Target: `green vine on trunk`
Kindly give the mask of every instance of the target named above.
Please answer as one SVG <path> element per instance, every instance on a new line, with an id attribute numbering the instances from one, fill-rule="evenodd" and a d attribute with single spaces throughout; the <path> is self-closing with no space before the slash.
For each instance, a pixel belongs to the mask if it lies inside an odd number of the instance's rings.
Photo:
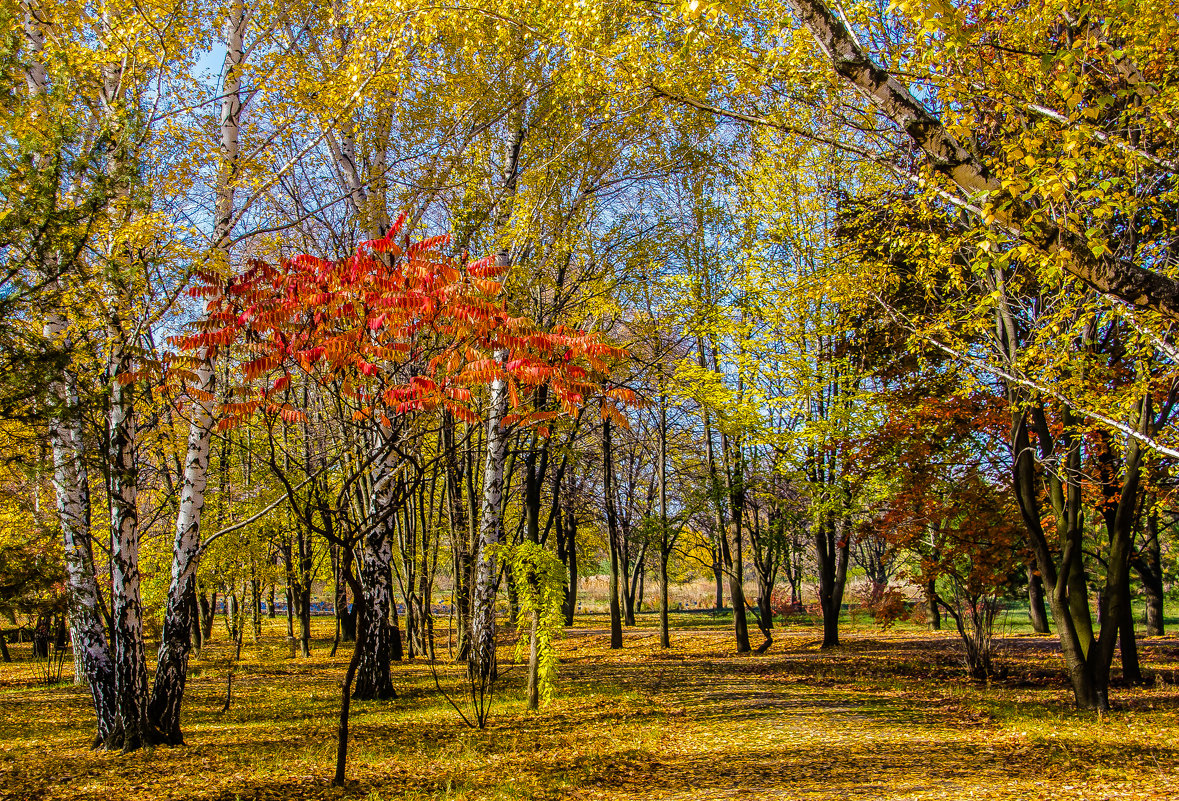
<path id="1" fill-rule="evenodd" d="M 511 571 L 518 591 L 519 613 L 517 617 L 517 640 L 515 657 L 518 661 L 527 658 L 531 642 L 531 627 L 535 612 L 538 623 L 536 632 L 538 655 L 537 679 L 540 698 L 545 702 L 551 701 L 559 662 L 554 642 L 563 630 L 563 604 L 565 599 L 566 567 L 554 554 L 547 551 L 538 543 L 525 541 L 515 545 L 502 545 L 498 548 L 500 556 Z"/>

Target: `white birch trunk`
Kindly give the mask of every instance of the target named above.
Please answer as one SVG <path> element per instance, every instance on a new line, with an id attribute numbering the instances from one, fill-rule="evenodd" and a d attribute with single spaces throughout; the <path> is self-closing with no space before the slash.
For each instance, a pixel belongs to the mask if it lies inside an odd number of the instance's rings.
<path id="1" fill-rule="evenodd" d="M 497 571 L 495 547 L 500 541 L 502 532 L 502 510 L 503 476 L 508 444 L 507 433 L 502 424 L 507 409 L 508 397 L 506 380 L 498 376 L 490 385 L 488 424 L 488 435 L 479 536 L 476 546 L 476 577 L 472 608 L 472 645 L 469 658 L 471 676 L 486 680 L 491 676 L 494 668 L 496 640 L 495 617 L 495 582 Z M 496 360 L 501 363 L 506 359 L 506 352 L 500 351 L 495 354 Z"/>
<path id="2" fill-rule="evenodd" d="M 54 467 L 53 478 L 59 522 L 62 528 L 67 584 L 67 600 L 71 634 L 75 654 L 91 690 L 97 725 L 95 746 L 105 742 L 112 733 L 115 725 L 114 668 L 104 629 L 90 538 L 90 504 L 88 475 L 83 456 L 83 442 L 76 389 L 72 375 L 67 368 L 51 388 L 58 408 L 49 422 Z M 67 326 L 64 317 L 54 311 L 45 323 L 44 333 L 47 340 L 67 350 L 66 336 Z"/>
<path id="3" fill-rule="evenodd" d="M 359 571 L 362 588 L 364 611 L 359 618 L 363 631 L 356 639 L 362 646 L 356 677 L 355 697 L 361 699 L 386 699 L 395 697 L 391 677 L 392 628 L 389 623 L 389 611 L 392 601 L 392 592 L 390 572 L 393 558 L 391 540 L 388 529 L 392 527 L 392 521 L 380 525 L 365 538 L 362 548 L 362 558 Z"/>
<path id="4" fill-rule="evenodd" d="M 137 327 L 127 317 L 133 309 L 132 284 L 133 255 L 113 244 L 108 252 L 107 376 L 110 399 L 108 430 L 107 463 L 110 475 L 111 637 L 113 641 L 116 708 L 115 728 L 105 745 L 129 752 L 151 742 L 147 720 L 148 691 L 140 591 L 137 486 L 138 475 L 135 450 L 134 382 L 129 378 L 134 369 L 134 349 Z M 106 172 L 116 191 L 115 210 L 121 213 L 130 196 L 126 134 L 119 111 L 126 96 L 122 60 L 116 55 L 102 67 L 101 105 L 104 122 L 111 139 L 108 145 Z M 106 32 L 112 27 L 105 8 L 100 22 Z"/>
<path id="5" fill-rule="evenodd" d="M 140 592 L 138 515 L 137 510 L 137 470 L 134 434 L 134 399 L 132 383 L 123 383 L 124 376 L 131 370 L 131 357 L 121 340 L 121 325 L 111 327 L 109 367 L 111 396 L 108 429 L 109 440 L 108 463 L 110 468 L 112 617 L 112 636 L 114 640 L 115 686 L 118 707 L 114 737 L 108 741 L 108 747 L 120 745 L 125 753 L 149 743 L 147 720 L 148 689 Z"/>
<path id="6" fill-rule="evenodd" d="M 392 628 L 389 623 L 389 611 L 393 599 L 391 569 L 393 558 L 392 544 L 396 522 L 395 505 L 400 499 L 396 478 L 398 466 L 394 450 L 388 446 L 397 432 L 382 425 L 373 447 L 387 451 L 374 465 L 380 472 L 375 477 L 369 511 L 369 529 L 361 544 L 360 576 L 362 593 L 363 612 L 359 618 L 363 632 L 358 633 L 357 642 L 361 652 L 357 669 L 355 697 L 362 699 L 387 699 L 396 696 L 391 681 L 390 665 L 392 657 Z"/>
<path id="7" fill-rule="evenodd" d="M 384 234 L 370 201 L 370 194 L 357 162 L 357 152 L 354 114 L 350 108 L 339 119 L 338 125 L 339 140 L 330 134 L 326 140 L 340 174 L 346 184 L 348 204 L 363 234 L 369 239 L 376 239 Z M 342 73 L 346 70 L 351 48 L 353 33 L 351 26 L 341 23 L 335 30 L 338 48 L 337 65 Z M 336 11 L 343 17 L 342 10 Z"/>
<path id="8" fill-rule="evenodd" d="M 104 629 L 91 545 L 89 480 L 83 454 L 84 445 L 76 379 L 68 367 L 64 367 L 60 376 L 49 389 L 56 405 L 49 422 L 56 506 L 63 536 L 68 616 L 75 658 L 76 682 L 81 678 L 90 686 L 96 717 L 95 746 L 105 741 L 113 730 L 115 717 L 113 664 Z M 25 67 L 26 81 L 31 96 L 44 97 L 48 94 L 48 76 L 39 59 L 45 42 L 41 23 L 27 12 L 22 24 L 30 55 Z M 56 307 L 47 314 L 42 333 L 50 347 L 58 348 L 69 358 L 68 321 Z M 54 291 L 60 291 L 59 266 L 51 254 L 42 254 L 43 270 L 47 285 Z"/>
<path id="9" fill-rule="evenodd" d="M 197 353 L 199 364 L 196 371 L 198 392 L 193 398 L 190 428 L 173 547 L 173 560 L 166 612 L 149 715 L 152 723 L 170 745 L 183 743 L 180 715 L 191 643 L 192 617 L 195 607 L 195 577 L 201 550 L 201 521 L 207 485 L 212 425 L 211 411 L 215 386 L 215 352 L 203 346 Z M 240 154 L 239 132 L 242 107 L 241 96 L 242 67 L 245 59 L 244 37 L 249 18 L 241 0 L 234 0 L 230 8 L 220 115 L 220 163 L 217 177 L 213 258 L 219 271 L 227 272 L 230 267 L 235 190 Z"/>

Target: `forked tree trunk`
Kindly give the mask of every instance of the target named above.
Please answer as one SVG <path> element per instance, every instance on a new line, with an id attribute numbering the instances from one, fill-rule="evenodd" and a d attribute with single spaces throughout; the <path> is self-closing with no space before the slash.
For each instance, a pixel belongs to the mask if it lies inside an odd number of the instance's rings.
<path id="1" fill-rule="evenodd" d="M 1063 540 L 1059 566 L 1049 546 L 1041 520 L 1038 485 L 1028 429 L 1026 412 L 1018 410 L 1012 414 L 1013 480 L 1016 497 L 1036 560 L 1038 571 L 1044 583 L 1074 696 L 1075 705 L 1084 709 L 1099 709 L 1106 705 L 1107 699 L 1095 679 L 1074 622 L 1073 610 L 1070 606 L 1068 574 L 1073 570 L 1073 562 L 1081 558 L 1081 532 L 1075 526 L 1066 528 L 1066 536 Z M 1073 456 L 1069 453 L 1069 464 L 1074 465 Z M 1074 474 L 1070 466 L 1068 475 Z"/>
<path id="2" fill-rule="evenodd" d="M 818 555 L 819 583 L 819 598 L 823 621 L 823 635 L 822 648 L 839 646 L 838 625 L 841 611 L 850 547 L 849 537 L 845 534 L 841 537 L 837 522 L 832 514 L 826 514 L 820 523 L 815 526 L 815 544 Z"/>

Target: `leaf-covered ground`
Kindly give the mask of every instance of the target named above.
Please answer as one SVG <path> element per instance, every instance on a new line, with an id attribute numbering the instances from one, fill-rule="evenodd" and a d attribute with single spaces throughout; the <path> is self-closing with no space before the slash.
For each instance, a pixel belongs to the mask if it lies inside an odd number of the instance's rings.
<path id="1" fill-rule="evenodd" d="M 222 713 L 227 665 L 223 634 L 193 665 L 185 716 L 186 745 L 124 756 L 87 750 L 92 723 L 86 693 L 70 685 L 53 689 L 36 687 L 26 650 L 13 648 L 17 662 L 0 666 L 0 799 L 263 799 L 276 798 L 445 799 L 956 798 L 1179 798 L 1179 640 L 1143 640 L 1143 667 L 1156 680 L 1150 687 L 1114 690 L 1115 711 L 1103 718 L 1072 712 L 1051 637 L 1020 636 L 1005 640 L 1001 661 L 1008 678 L 985 687 L 963 680 L 954 638 L 911 631 L 883 634 L 865 628 L 847 633 L 842 648 L 820 653 L 813 628 L 788 628 L 779 632 L 767 655 L 736 657 L 724 622 L 697 615 L 681 617 L 670 651 L 660 651 L 652 617 L 627 632 L 625 650 L 610 652 L 602 618 L 585 618 L 563 641 L 558 697 L 537 715 L 522 708 L 523 669 L 508 665 L 487 731 L 469 730 L 436 690 L 429 665 L 419 659 L 394 667 L 399 699 L 356 706 L 349 787 L 331 789 L 339 683 L 347 656 L 327 657 L 328 639 L 317 640 L 311 659 L 289 659 L 275 620 L 257 647 L 247 646 L 235 680 L 232 708 Z M 440 658 L 438 679 L 461 700 L 459 669 Z M 512 649 L 505 645 L 500 661 L 510 662 Z M 330 620 L 315 621 L 325 636 Z"/>

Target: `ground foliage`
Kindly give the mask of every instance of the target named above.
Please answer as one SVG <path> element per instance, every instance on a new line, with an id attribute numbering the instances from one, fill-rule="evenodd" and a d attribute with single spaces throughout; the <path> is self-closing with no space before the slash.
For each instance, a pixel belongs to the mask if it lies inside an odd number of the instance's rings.
<path id="1" fill-rule="evenodd" d="M 443 798 L 450 799 L 519 798 L 1173 798 L 1179 793 L 1179 645 L 1174 638 L 1144 639 L 1141 654 L 1154 685 L 1119 690 L 1117 708 L 1105 717 L 1073 711 L 1070 691 L 1060 678 L 1058 647 L 1050 636 L 1005 637 L 1000 657 L 1008 676 L 987 686 L 963 680 L 954 634 L 930 634 L 905 626 L 887 633 L 849 626 L 841 648 L 822 652 L 813 627 L 788 627 L 775 633 L 775 647 L 763 657 L 734 657 L 727 621 L 702 615 L 679 615 L 671 650 L 659 650 L 655 616 L 642 616 L 620 651 L 609 651 L 608 620 L 585 616 L 558 644 L 563 662 L 555 699 L 536 714 L 524 710 L 525 668 L 508 664 L 513 644 L 504 642 L 505 688 L 496 700 L 485 731 L 467 729 L 436 692 L 428 663 L 418 660 L 393 666 L 399 699 L 358 705 L 354 713 L 354 751 L 347 788 L 329 788 L 334 747 L 334 717 L 346 654 L 328 659 L 327 620 L 318 620 L 312 659 L 286 659 L 279 626 L 271 626 L 238 668 L 231 711 L 221 713 L 226 665 L 224 637 L 192 662 L 185 747 L 149 749 L 129 756 L 87 750 L 92 714 L 83 689 L 36 687 L 26 660 L 0 666 L 0 799 L 111 799 Z M 456 689 L 459 670 L 439 663 L 441 684 Z"/>

